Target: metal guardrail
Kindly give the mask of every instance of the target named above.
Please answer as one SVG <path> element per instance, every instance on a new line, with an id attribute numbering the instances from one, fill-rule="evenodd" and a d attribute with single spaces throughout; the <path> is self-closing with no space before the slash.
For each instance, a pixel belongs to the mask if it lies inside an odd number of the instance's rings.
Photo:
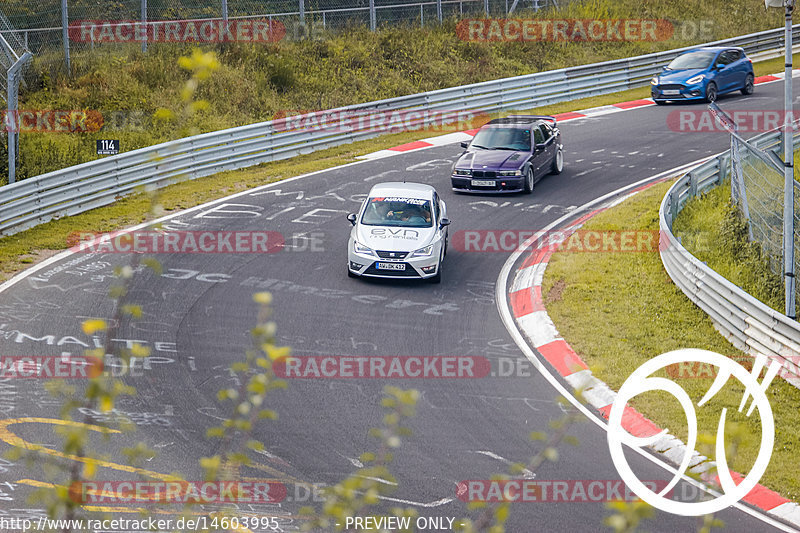
<path id="1" fill-rule="evenodd" d="M 726 151 L 689 172 L 671 187 L 661 203 L 659 214 L 661 259 L 667 272 L 674 282 L 686 295 L 711 318 L 717 330 L 739 349 L 751 355 L 763 354 L 771 360 L 779 362 L 783 368 L 780 374 L 789 382 L 800 389 L 800 323 L 769 307 L 717 273 L 686 250 L 672 232 L 672 225 L 678 214 L 688 200 L 697 195 L 720 184 L 730 173 L 730 152 Z M 764 133 L 748 141 L 764 150 L 778 150 L 781 143 L 781 131 Z M 800 135 L 795 135 L 793 142 L 795 150 L 800 146 Z"/>
<path id="2" fill-rule="evenodd" d="M 194 136 L 140 149 L 37 176 L 0 188 L 0 236 L 12 234 L 56 218 L 75 214 L 110 203 L 142 186 L 162 186 L 181 180 L 192 179 L 278 160 L 380 135 L 367 119 L 346 131 L 337 130 L 281 131 L 286 122 L 271 121 Z M 387 111 L 401 111 L 399 119 L 385 122 L 385 127 L 401 131 L 421 124 L 422 120 L 408 122 L 408 112 L 461 110 L 485 113 L 525 109 L 647 85 L 651 77 L 679 53 L 697 47 L 686 47 L 647 55 L 508 78 L 349 106 L 323 112 L 327 114 L 346 113 L 369 114 L 382 113 L 381 119 L 385 121 Z M 783 28 L 713 42 L 708 45 L 742 46 L 750 53 L 782 48 Z M 792 31 L 800 39 L 800 24 Z"/>

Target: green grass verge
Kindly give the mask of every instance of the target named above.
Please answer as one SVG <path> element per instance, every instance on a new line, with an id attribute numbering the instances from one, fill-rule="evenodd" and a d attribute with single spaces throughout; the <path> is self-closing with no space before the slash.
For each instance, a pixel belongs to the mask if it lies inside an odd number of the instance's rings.
<path id="1" fill-rule="evenodd" d="M 688 201 L 677 217 L 673 228 L 676 235 L 681 236 L 685 247 L 715 271 L 773 309 L 783 313 L 785 309 L 783 278 L 771 270 L 767 259 L 758 243 L 750 243 L 747 228 L 738 208 L 730 204 L 731 189 L 730 181 Z M 756 162 L 764 176 L 769 176 L 769 183 L 762 182 L 759 187 L 748 188 L 748 196 L 751 206 L 757 204 L 766 206 L 780 218 L 783 208 L 783 178 L 778 172 L 770 172 L 763 163 Z M 800 165 L 800 152 L 794 152 L 794 169 Z M 796 242 L 796 253 L 800 252 Z M 795 180 L 799 176 L 795 170 Z"/>
<path id="2" fill-rule="evenodd" d="M 694 255 L 726 279 L 739 286 L 748 293 L 776 310 L 783 312 L 784 306 L 783 284 L 780 276 L 771 271 L 759 245 L 748 241 L 747 226 L 737 207 L 730 203 L 731 194 L 730 181 L 688 201 L 677 217 L 673 228 L 675 235 L 680 237 L 684 246 Z"/>
<path id="3" fill-rule="evenodd" d="M 680 348 L 702 348 L 736 358 L 745 356 L 726 341 L 714 328 L 709 318 L 675 286 L 665 271 L 657 252 L 619 253 L 570 253 L 562 251 L 553 254 L 544 278 L 543 295 L 548 312 L 559 331 L 589 366 L 597 377 L 616 391 L 637 367 L 657 355 Z M 798 446 L 800 391 L 777 377 L 767 392 L 775 416 L 776 440 L 770 465 L 762 480 L 763 484 L 794 500 L 800 499 L 800 478 L 796 475 Z M 749 471 L 757 453 L 761 436 L 759 416 L 754 412 L 750 419 L 737 412 L 744 388 L 732 379 L 707 407 L 697 408 L 699 432 L 715 435 L 722 407 L 728 407 L 726 442 L 732 442 L 734 432 L 742 439 L 735 456 L 729 458 L 730 467 L 745 474 Z M 658 207 L 670 184 L 664 183 L 647 190 L 590 220 L 583 228 L 598 230 L 658 230 Z M 674 398 L 665 393 L 651 392 L 637 397 L 631 402 L 641 413 L 686 442 L 687 425 L 682 408 Z M 698 369 L 697 375 L 671 378 L 683 387 L 696 404 L 712 383 L 712 379 Z"/>

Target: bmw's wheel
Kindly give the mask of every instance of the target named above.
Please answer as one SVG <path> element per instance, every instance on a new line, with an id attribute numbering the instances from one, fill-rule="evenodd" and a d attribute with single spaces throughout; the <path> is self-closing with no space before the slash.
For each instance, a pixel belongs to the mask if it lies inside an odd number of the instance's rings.
<path id="1" fill-rule="evenodd" d="M 717 98 L 717 88 L 715 83 L 711 82 L 706 86 L 706 96 L 705 98 L 707 102 L 714 102 Z"/>
<path id="2" fill-rule="evenodd" d="M 534 178 L 533 169 L 529 167 L 526 173 L 525 177 L 524 188 L 524 192 L 529 194 L 533 191 L 534 183 Z"/>
<path id="3" fill-rule="evenodd" d="M 560 174 L 563 170 L 564 163 L 563 160 L 563 147 L 558 147 L 554 158 L 551 167 L 551 174 Z"/>
<path id="4" fill-rule="evenodd" d="M 753 94 L 754 90 L 754 78 L 752 74 L 748 74 L 745 80 L 744 85 L 740 92 L 744 95 L 749 95 Z"/>

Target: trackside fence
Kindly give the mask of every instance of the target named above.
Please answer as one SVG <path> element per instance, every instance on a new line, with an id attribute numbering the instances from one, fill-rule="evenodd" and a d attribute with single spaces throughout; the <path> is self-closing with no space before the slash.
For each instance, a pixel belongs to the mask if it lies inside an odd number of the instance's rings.
<path id="1" fill-rule="evenodd" d="M 783 366 L 782 377 L 800 389 L 800 323 L 769 307 L 721 276 L 686 250 L 672 232 L 673 223 L 681 209 L 689 199 L 720 184 L 731 175 L 731 152 L 727 151 L 697 167 L 677 181 L 669 190 L 662 201 L 659 214 L 661 259 L 667 272 L 677 286 L 699 307 L 711 318 L 717 330 L 739 349 L 751 355 L 763 354 L 771 360 L 777 361 Z M 781 131 L 766 133 L 750 139 L 750 143 L 763 150 L 779 151 L 781 143 Z M 800 135 L 794 135 L 794 150 L 800 146 Z"/>
<path id="2" fill-rule="evenodd" d="M 111 203 L 143 186 L 161 187 L 180 180 L 193 179 L 291 157 L 380 135 L 370 120 L 361 120 L 353 128 L 342 132 L 340 128 L 286 131 L 285 121 L 270 121 L 193 136 L 109 157 L 37 176 L 0 188 L 0 236 L 12 234 L 56 218 L 71 215 Z M 323 112 L 331 114 L 372 114 L 391 131 L 392 126 L 399 131 L 422 125 L 424 119 L 409 122 L 410 112 L 431 112 L 457 109 L 485 113 L 520 110 L 647 85 L 661 67 L 681 52 L 694 47 L 679 49 L 618 60 L 549 71 L 360 104 Z M 782 49 L 783 28 L 713 42 L 708 45 L 742 46 L 750 53 Z M 399 111 L 397 119 L 386 119 L 387 111 Z M 793 29 L 796 38 L 800 36 L 800 24 Z"/>

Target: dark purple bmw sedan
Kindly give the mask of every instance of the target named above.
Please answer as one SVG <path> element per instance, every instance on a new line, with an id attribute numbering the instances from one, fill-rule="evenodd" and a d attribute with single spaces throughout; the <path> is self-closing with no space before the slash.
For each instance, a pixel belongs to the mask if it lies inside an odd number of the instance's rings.
<path id="1" fill-rule="evenodd" d="M 452 187 L 454 191 L 479 193 L 532 192 L 535 183 L 547 174 L 560 174 L 563 168 L 563 148 L 555 117 L 534 115 L 512 115 L 507 117 L 491 120 L 478 131 L 470 143 L 461 143 L 466 150 L 455 163 L 451 177 Z"/>

